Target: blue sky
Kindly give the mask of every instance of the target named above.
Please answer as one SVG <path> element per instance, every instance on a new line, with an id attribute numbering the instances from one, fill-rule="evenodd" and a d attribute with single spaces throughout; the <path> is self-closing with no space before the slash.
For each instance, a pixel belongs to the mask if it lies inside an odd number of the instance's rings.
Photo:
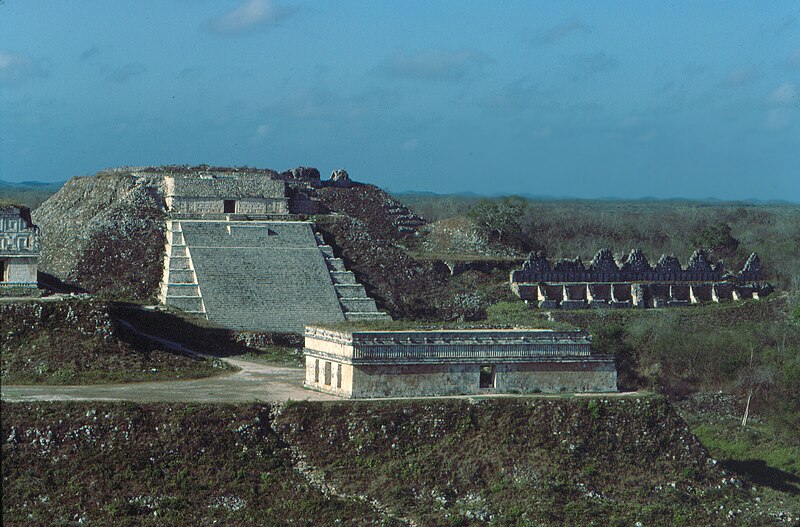
<path id="1" fill-rule="evenodd" d="M 744 198 L 800 200 L 800 4 L 796 2 L 454 2 L 281 2 L 265 0 L 80 1 L 6 0 L 0 7 L 0 180 L 61 180 L 119 165 L 180 164 L 248 165 L 282 170 L 299 165 L 317 166 L 324 175 L 337 168 L 346 168 L 353 178 L 393 189 L 443 192 L 518 193 L 579 197 Z"/>

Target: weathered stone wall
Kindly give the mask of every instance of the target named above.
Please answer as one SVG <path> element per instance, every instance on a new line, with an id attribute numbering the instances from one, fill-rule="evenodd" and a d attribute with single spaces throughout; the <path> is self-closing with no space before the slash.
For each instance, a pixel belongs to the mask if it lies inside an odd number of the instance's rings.
<path id="1" fill-rule="evenodd" d="M 0 278 L 0 285 L 11 285 L 15 286 L 28 285 L 35 286 L 37 283 L 37 257 L 24 257 L 6 258 L 0 257 L 0 273 L 4 273 Z"/>
<path id="2" fill-rule="evenodd" d="M 591 354 L 589 336 L 582 332 L 556 332 L 541 330 L 362 331 L 350 332 L 320 327 L 306 327 L 306 387 L 340 396 L 358 398 L 428 396 L 491 393 L 519 393 L 575 391 L 616 391 L 616 369 L 612 358 Z M 481 386 L 481 367 L 491 371 L 492 381 Z"/>
<path id="3" fill-rule="evenodd" d="M 586 268 L 580 259 L 559 261 L 552 265 L 542 253 L 531 253 L 521 269 L 510 272 L 510 283 L 512 291 L 523 300 L 543 308 L 581 309 L 588 307 L 668 307 L 744 298 L 755 298 L 768 295 L 772 290 L 771 285 L 754 282 L 761 279 L 760 261 L 755 253 L 751 254 L 742 270 L 735 275 L 726 273 L 722 261 L 711 265 L 704 250 L 696 250 L 685 269 L 674 256 L 663 255 L 655 266 L 651 266 L 642 252 L 636 248 L 619 264 L 608 249 L 601 249 Z"/>
<path id="4" fill-rule="evenodd" d="M 550 309 L 576 309 L 606 307 L 618 308 L 635 307 L 639 308 L 680 306 L 763 297 L 772 292 L 772 287 L 767 284 L 738 284 L 723 282 L 713 283 L 694 282 L 690 283 L 563 283 L 559 284 L 545 283 L 511 283 L 512 289 L 521 299 L 538 307 Z"/>
<path id="5" fill-rule="evenodd" d="M 307 356 L 306 361 L 306 387 L 348 398 L 366 398 L 471 395 L 501 393 L 616 392 L 616 370 L 613 360 L 600 361 L 519 363 L 493 364 L 488 360 L 482 363 L 436 364 L 355 365 Z M 495 367 L 494 387 L 480 388 L 481 366 Z M 325 373 L 326 363 L 330 364 L 331 378 L 326 384 Z M 342 372 L 342 382 L 340 388 L 337 375 L 340 367 Z"/>
<path id="6" fill-rule="evenodd" d="M 233 199 L 235 203 L 235 214 L 289 214 L 288 198 L 267 198 L 249 197 L 245 198 L 221 197 L 197 197 L 175 196 L 168 201 L 170 212 L 182 214 L 221 214 L 225 212 L 224 203 L 226 199 Z"/>
<path id="7" fill-rule="evenodd" d="M 39 230 L 32 222 L 29 209 L 19 206 L 5 206 L 0 209 L 0 294 L 3 289 L 9 290 L 24 287 L 37 287 L 37 278 L 38 260 L 40 251 Z"/>

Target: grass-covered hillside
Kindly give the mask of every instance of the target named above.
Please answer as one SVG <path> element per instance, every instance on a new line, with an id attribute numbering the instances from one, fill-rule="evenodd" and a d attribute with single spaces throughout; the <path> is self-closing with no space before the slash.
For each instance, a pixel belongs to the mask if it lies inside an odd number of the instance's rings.
<path id="1" fill-rule="evenodd" d="M 308 483 L 296 470 L 289 447 L 271 430 L 269 408 L 255 406 L 92 404 L 70 403 L 30 404 L 2 404 L 2 490 L 3 524 L 7 526 L 51 525 L 254 525 L 283 526 L 337 525 L 401 525 L 373 509 L 368 503 L 328 496 Z"/>
<path id="2" fill-rule="evenodd" d="M 779 501 L 768 489 L 754 488 L 720 469 L 667 403 L 657 397 L 631 398 L 556 398 L 338 403 L 288 403 L 282 406 L 182 404 L 4 403 L 2 407 L 3 515 L 4 525 L 58 524 L 121 525 L 327 525 L 511 526 L 600 525 L 775 525 L 778 518 L 798 516 L 797 503 Z"/>
<path id="3" fill-rule="evenodd" d="M 230 371 L 231 367 L 220 361 L 188 357 L 132 331 L 122 320 L 119 306 L 100 301 L 76 299 L 59 301 L 0 301 L 0 358 L 3 384 L 85 384 L 119 382 L 168 380 L 206 377 Z M 163 316 L 152 313 L 151 318 Z"/>

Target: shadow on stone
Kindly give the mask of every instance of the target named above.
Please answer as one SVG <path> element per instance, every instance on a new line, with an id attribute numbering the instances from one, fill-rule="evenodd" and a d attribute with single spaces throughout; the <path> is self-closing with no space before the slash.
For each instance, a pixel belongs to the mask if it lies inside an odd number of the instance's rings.
<path id="1" fill-rule="evenodd" d="M 723 468 L 746 478 L 756 485 L 764 486 L 793 495 L 800 495 L 800 476 L 795 475 L 790 473 L 767 465 L 765 461 L 756 459 L 749 459 L 747 460 L 724 460 L 720 463 Z"/>
<path id="2" fill-rule="evenodd" d="M 39 271 L 37 274 L 37 279 L 40 287 L 51 291 L 55 293 L 66 294 L 74 293 L 77 294 L 87 293 L 88 291 L 74 284 L 66 283 L 53 275 Z"/>
<path id="3" fill-rule="evenodd" d="M 181 316 L 160 310 L 143 309 L 140 305 L 116 301 L 112 306 L 112 316 L 128 323 L 140 332 L 176 343 L 195 351 L 221 357 L 230 357 L 248 353 L 258 355 L 261 348 L 272 346 L 298 348 L 302 346 L 303 340 L 300 335 L 288 333 L 266 333 L 237 331 L 224 328 L 214 327 L 212 323 L 200 320 L 196 324 Z M 136 346 L 152 346 L 151 340 L 124 330 L 121 338 Z M 206 323 L 213 326 L 205 327 Z"/>

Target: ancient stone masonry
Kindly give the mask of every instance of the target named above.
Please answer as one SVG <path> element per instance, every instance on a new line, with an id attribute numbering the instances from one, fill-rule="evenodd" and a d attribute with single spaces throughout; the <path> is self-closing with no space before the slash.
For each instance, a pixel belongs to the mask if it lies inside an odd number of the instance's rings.
<path id="1" fill-rule="evenodd" d="M 469 394 L 555 392 L 616 392 L 616 370 L 613 357 L 594 354 L 591 349 L 591 337 L 585 332 L 526 329 L 518 330 L 360 331 L 352 331 L 310 326 L 305 329 L 306 387 L 348 398 L 427 396 Z"/>
<path id="2" fill-rule="evenodd" d="M 329 182 L 321 182 L 317 169 L 301 167 L 281 174 L 273 171 L 229 171 L 208 169 L 197 172 L 183 170 L 164 174 L 168 212 L 164 269 L 160 296 L 161 302 L 238 330 L 301 332 L 307 323 L 331 323 L 355 320 L 389 319 L 388 315 L 377 310 L 375 302 L 314 230 L 314 224 L 304 219 L 303 214 L 317 213 L 319 207 L 309 190 Z"/>
<path id="3" fill-rule="evenodd" d="M 735 274 L 726 272 L 723 262 L 710 263 L 706 252 L 701 249 L 695 250 L 684 269 L 676 257 L 664 254 L 653 267 L 640 249 L 634 249 L 621 262 L 617 262 L 609 249 L 600 249 L 587 267 L 580 259 L 558 261 L 552 265 L 541 252 L 531 253 L 521 269 L 510 272 L 511 289 L 523 300 L 545 308 L 624 307 L 655 307 L 676 306 L 764 296 L 772 291 L 771 285 L 761 282 L 761 271 L 759 258 L 755 253 L 751 254 L 742 270 Z"/>
<path id="4" fill-rule="evenodd" d="M 30 211 L 27 207 L 12 205 L 0 206 L 0 294 L 21 294 L 25 295 L 36 294 L 38 290 L 37 270 L 40 251 L 39 229 L 31 220 Z"/>

